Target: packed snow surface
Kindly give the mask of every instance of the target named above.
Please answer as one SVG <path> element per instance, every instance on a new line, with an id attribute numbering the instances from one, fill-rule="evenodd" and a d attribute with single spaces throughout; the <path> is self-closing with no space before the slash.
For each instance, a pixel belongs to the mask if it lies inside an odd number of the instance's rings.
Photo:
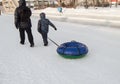
<path id="1" fill-rule="evenodd" d="M 78 59 L 66 59 L 57 54 L 56 50 L 57 46 L 50 41 L 49 40 L 49 45 L 46 47 L 43 46 L 43 42 L 41 36 L 37 31 L 37 23 L 39 18 L 37 17 L 32 17 L 32 30 L 34 38 L 35 43 L 35 47 L 31 48 L 26 35 L 26 41 L 25 45 L 20 45 L 19 42 L 19 30 L 16 29 L 14 25 L 14 19 L 13 15 L 1 15 L 0 18 L 0 84 L 120 84 L 120 30 L 119 28 L 115 28 L 99 26 L 95 26 L 76 24 L 72 23 L 62 22 L 52 21 L 56 26 L 58 30 L 54 32 L 54 29 L 50 27 L 49 35 L 49 39 L 50 38 L 60 45 L 60 44 L 74 40 L 83 43 L 88 46 L 89 52 L 85 57 Z"/>

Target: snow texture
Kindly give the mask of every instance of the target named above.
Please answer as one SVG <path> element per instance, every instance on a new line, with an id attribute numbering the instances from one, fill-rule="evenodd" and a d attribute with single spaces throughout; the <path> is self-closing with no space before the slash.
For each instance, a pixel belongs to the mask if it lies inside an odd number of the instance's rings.
<path id="1" fill-rule="evenodd" d="M 60 44 L 73 40 L 83 43 L 87 45 L 89 49 L 89 53 L 84 57 L 79 59 L 66 59 L 57 54 L 56 50 L 57 46 L 50 41 L 48 46 L 44 48 L 41 36 L 37 31 L 37 23 L 39 18 L 37 17 L 32 17 L 32 25 L 33 23 L 32 30 L 33 34 L 35 43 L 35 47 L 31 48 L 27 38 L 27 35 L 26 37 L 26 41 L 25 45 L 20 45 L 19 42 L 19 31 L 15 28 L 14 23 L 14 19 L 13 15 L 1 15 L 0 18 L 0 84 L 120 84 L 120 29 L 118 28 L 112 28 L 100 26 L 98 26 L 82 25 L 78 24 L 62 22 L 52 21 L 56 26 L 59 29 L 56 31 L 50 27 L 49 37 L 57 43 Z"/>

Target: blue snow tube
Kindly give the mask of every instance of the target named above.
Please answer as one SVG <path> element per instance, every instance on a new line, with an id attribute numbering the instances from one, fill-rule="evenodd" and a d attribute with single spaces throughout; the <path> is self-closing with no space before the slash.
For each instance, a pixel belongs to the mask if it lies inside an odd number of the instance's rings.
<path id="1" fill-rule="evenodd" d="M 60 45 L 57 49 L 57 53 L 62 56 L 66 58 L 79 58 L 84 56 L 88 53 L 88 49 L 86 45 L 82 43 L 74 41 L 70 41 L 72 42 L 67 42 Z"/>

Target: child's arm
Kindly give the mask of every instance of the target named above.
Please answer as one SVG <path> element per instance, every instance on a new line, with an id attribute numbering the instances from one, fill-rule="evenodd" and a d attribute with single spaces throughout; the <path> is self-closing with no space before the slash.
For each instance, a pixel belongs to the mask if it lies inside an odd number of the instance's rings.
<path id="1" fill-rule="evenodd" d="M 41 32 L 41 23 L 39 19 L 37 29 L 40 34 Z"/>
<path id="2" fill-rule="evenodd" d="M 56 30 L 57 30 L 56 26 L 50 21 L 49 22 L 50 27 L 51 26 Z"/>

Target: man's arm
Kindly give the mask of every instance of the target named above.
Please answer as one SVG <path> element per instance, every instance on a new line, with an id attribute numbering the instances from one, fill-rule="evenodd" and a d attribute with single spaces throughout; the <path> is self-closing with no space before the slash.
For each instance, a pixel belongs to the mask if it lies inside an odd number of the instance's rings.
<path id="1" fill-rule="evenodd" d="M 18 8 L 16 8 L 14 15 L 14 23 L 16 28 L 18 29 L 19 19 L 18 12 Z"/>
<path id="2" fill-rule="evenodd" d="M 30 17 L 32 14 L 31 10 L 32 9 L 28 8 L 28 13 L 29 11 L 28 16 Z"/>

